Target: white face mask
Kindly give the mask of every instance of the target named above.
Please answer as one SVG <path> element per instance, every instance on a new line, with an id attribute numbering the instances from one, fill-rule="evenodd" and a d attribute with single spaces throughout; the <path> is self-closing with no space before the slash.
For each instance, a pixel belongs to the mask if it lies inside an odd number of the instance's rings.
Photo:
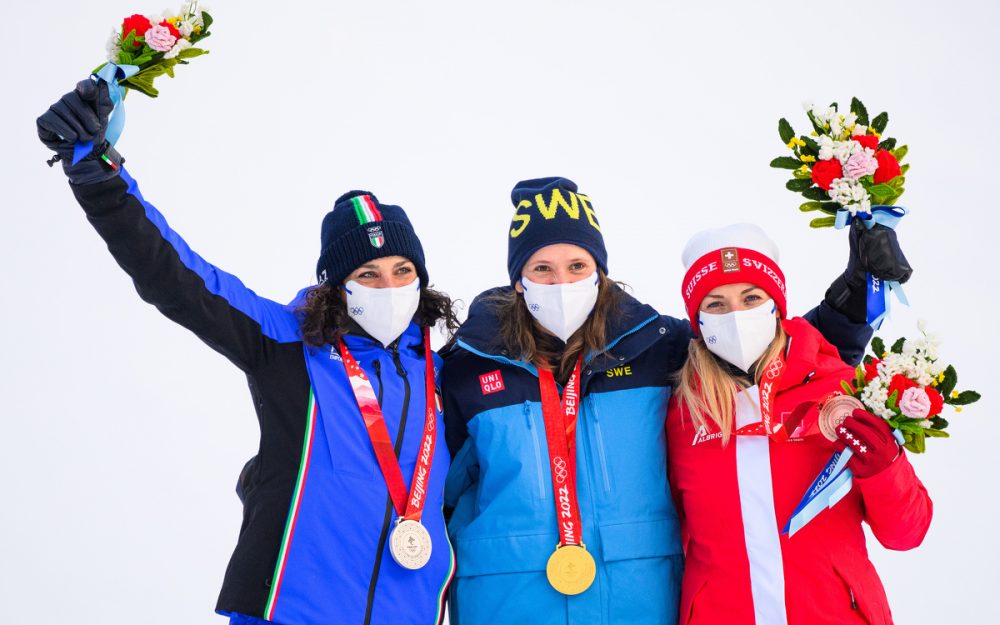
<path id="1" fill-rule="evenodd" d="M 387 347 L 401 335 L 410 323 L 418 307 L 420 299 L 420 279 L 408 285 L 395 288 L 373 288 L 364 286 L 353 280 L 344 284 L 347 310 L 350 317 L 355 321 L 371 336 Z"/>
<path id="2" fill-rule="evenodd" d="M 544 328 L 565 342 L 577 330 L 583 325 L 596 303 L 598 292 L 598 274 L 596 270 L 592 275 L 576 282 L 548 285 L 535 283 L 522 276 L 521 283 L 524 290 L 524 299 L 530 313 Z"/>
<path id="3" fill-rule="evenodd" d="M 775 312 L 775 305 L 772 300 L 752 309 L 721 314 L 713 314 L 699 311 L 699 321 L 701 334 L 708 349 L 719 357 L 748 372 L 750 367 L 761 357 L 775 337 L 777 330 Z"/>

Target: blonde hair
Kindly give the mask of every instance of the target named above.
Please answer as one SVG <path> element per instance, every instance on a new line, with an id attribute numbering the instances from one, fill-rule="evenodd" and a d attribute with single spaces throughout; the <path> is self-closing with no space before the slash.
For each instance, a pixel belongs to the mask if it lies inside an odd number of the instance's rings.
<path id="1" fill-rule="evenodd" d="M 721 433 L 723 445 L 727 444 L 734 430 L 735 414 L 735 403 L 738 390 L 746 390 L 749 386 L 746 379 L 734 376 L 707 347 L 703 338 L 700 336 L 691 340 L 688 347 L 688 359 L 679 372 L 674 392 L 680 405 L 686 408 L 696 428 L 701 428 L 711 421 Z M 775 337 L 751 372 L 754 384 L 759 384 L 764 368 L 762 364 L 769 363 L 786 347 L 788 340 L 779 318 Z"/>

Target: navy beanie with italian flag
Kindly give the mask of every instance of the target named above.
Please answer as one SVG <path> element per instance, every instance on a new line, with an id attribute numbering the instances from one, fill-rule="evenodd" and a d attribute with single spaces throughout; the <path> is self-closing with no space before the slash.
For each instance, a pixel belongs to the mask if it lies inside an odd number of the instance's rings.
<path id="1" fill-rule="evenodd" d="M 374 195 L 366 191 L 349 191 L 336 200 L 333 210 L 323 218 L 321 230 L 321 249 L 316 271 L 318 282 L 322 284 L 328 281 L 335 285 L 340 285 L 354 269 L 374 259 L 398 255 L 406 258 L 414 263 L 422 286 L 428 286 L 428 278 L 422 246 L 405 212 L 398 206 L 381 204 Z"/>
<path id="2" fill-rule="evenodd" d="M 508 235 L 508 271 L 512 285 L 519 280 L 522 268 L 534 252 L 545 246 L 558 243 L 566 243 L 576 245 L 588 251 L 604 273 L 608 274 L 607 253 L 599 223 L 588 196 L 578 192 L 577 185 L 567 178 L 549 177 L 518 182 L 510 193 L 515 210 Z"/>

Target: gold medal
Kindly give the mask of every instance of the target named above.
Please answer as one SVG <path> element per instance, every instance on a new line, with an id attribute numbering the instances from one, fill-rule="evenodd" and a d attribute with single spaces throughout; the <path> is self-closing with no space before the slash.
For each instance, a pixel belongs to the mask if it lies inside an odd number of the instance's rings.
<path id="1" fill-rule="evenodd" d="M 565 595 L 577 595 L 587 590 L 592 584 L 596 575 L 596 565 L 592 556 L 583 545 L 566 545 L 557 547 L 555 551 L 549 558 L 546 569 L 547 578 L 554 589 Z"/>
<path id="2" fill-rule="evenodd" d="M 853 396 L 843 395 L 837 395 L 824 402 L 821 408 L 818 421 L 821 432 L 828 440 L 833 441 L 837 440 L 836 430 L 855 409 L 864 409 L 863 404 Z"/>

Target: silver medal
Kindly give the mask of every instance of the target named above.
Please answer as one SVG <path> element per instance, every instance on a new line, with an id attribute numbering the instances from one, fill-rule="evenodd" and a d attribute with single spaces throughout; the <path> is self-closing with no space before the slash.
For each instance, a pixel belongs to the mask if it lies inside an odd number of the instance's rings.
<path id="1" fill-rule="evenodd" d="M 390 552 L 394 560 L 405 569 L 416 570 L 426 565 L 430 558 L 432 551 L 432 541 L 429 533 L 425 527 L 417 521 L 409 520 L 403 520 L 396 525 L 390 536 Z"/>

